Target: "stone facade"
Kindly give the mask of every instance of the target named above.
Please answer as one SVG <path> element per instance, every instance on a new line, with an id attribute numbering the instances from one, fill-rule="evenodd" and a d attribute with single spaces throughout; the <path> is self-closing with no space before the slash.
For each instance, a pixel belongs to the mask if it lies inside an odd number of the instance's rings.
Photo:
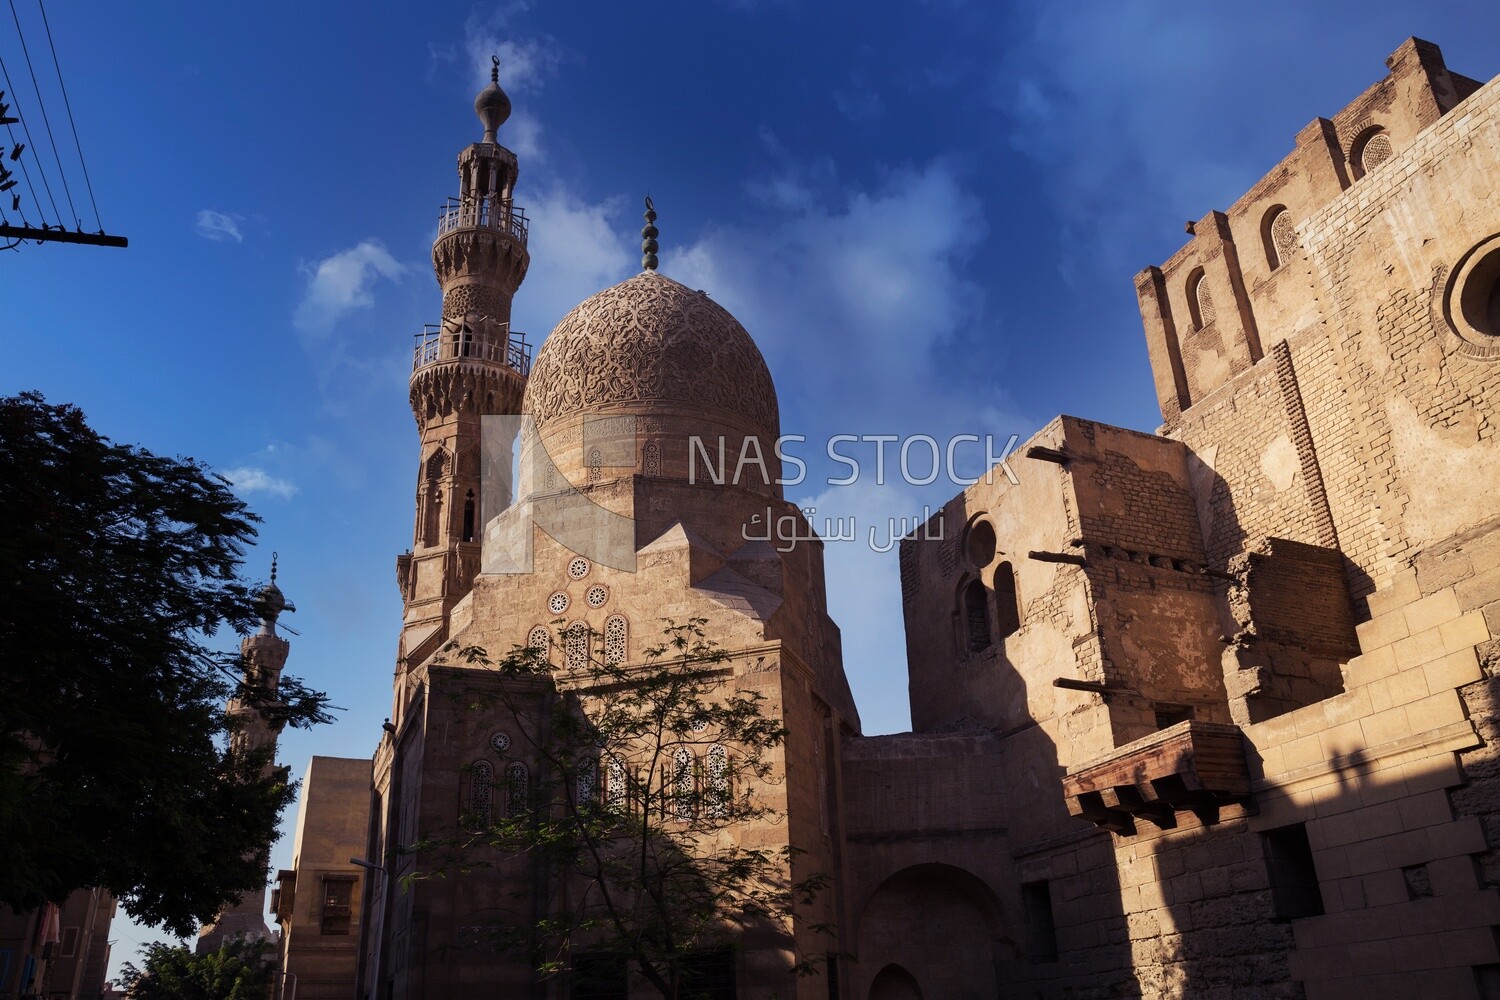
<path id="1" fill-rule="evenodd" d="M 105 889 L 85 889 L 70 894 L 60 905 L 54 904 L 22 914 L 0 908 L 0 998 L 46 997 L 61 1000 L 95 1000 L 104 990 L 111 949 L 109 932 L 116 909 L 116 899 Z"/>
<path id="2" fill-rule="evenodd" d="M 319 1000 L 350 997 L 355 974 L 362 911 L 361 878 L 365 870 L 351 861 L 350 844 L 360 844 L 368 835 L 368 807 L 371 770 L 370 760 L 314 756 L 303 779 L 303 794 L 294 841 L 292 869 L 280 871 L 271 899 L 271 909 L 282 931 L 278 943 L 279 997 Z"/>
<path id="3" fill-rule="evenodd" d="M 1487 997 L 1500 995 L 1500 882 L 1494 878 L 1493 628 L 1500 628 L 1500 521 L 1485 498 L 1500 482 L 1494 441 L 1497 269 L 1500 81 L 1485 86 L 1447 71 L 1436 46 L 1410 39 L 1387 61 L 1391 73 L 1339 114 L 1303 129 L 1292 154 L 1234 205 L 1192 224 L 1188 246 L 1135 278 L 1165 424 L 1153 437 L 1061 417 L 1024 446 L 1018 486 L 972 486 L 942 511 L 946 522 L 998 540 L 994 548 L 910 539 L 902 549 L 915 745 L 944 759 L 943 784 L 987 788 L 993 844 L 974 857 L 977 832 L 903 854 L 899 825 L 886 820 L 880 846 L 854 852 L 884 914 L 907 872 L 940 863 L 995 928 L 990 954 L 1002 996 Z M 928 995 L 994 995 L 942 988 L 943 961 L 873 948 L 861 917 L 854 996 L 917 996 L 881 971 L 893 962 Z M 927 804 L 935 793 L 904 787 L 879 738 L 852 741 L 845 759 L 889 801 Z M 989 644 L 974 651 L 960 595 L 976 581 L 987 598 Z M 934 822 L 926 808 L 911 815 L 913 835 Z"/>
<path id="4" fill-rule="evenodd" d="M 500 859 L 486 875 L 400 887 L 397 877 L 423 859 L 400 849 L 456 823 L 479 784 L 526 763 L 505 735 L 540 709 L 514 691 L 515 717 L 462 710 L 497 680 L 435 657 L 440 638 L 506 651 L 561 619 L 611 635 L 618 657 L 635 659 L 659 618 L 707 617 L 731 654 L 725 682 L 759 690 L 790 731 L 766 794 L 785 820 L 735 835 L 763 846 L 794 845 L 833 883 L 802 918 L 739 946 L 730 996 L 822 998 L 1107 997 L 1500 997 L 1500 775 L 1494 744 L 1500 621 L 1500 455 L 1493 443 L 1500 335 L 1500 80 L 1485 85 L 1448 71 L 1436 47 L 1412 38 L 1388 59 L 1389 74 L 1337 115 L 1303 128 L 1292 153 L 1234 205 L 1192 224 L 1188 245 L 1135 279 L 1164 425 L 1153 435 L 1061 415 L 1019 449 L 1014 482 L 998 472 L 954 498 L 900 549 L 913 733 L 862 737 L 824 596 L 821 541 L 778 550 L 748 532 L 781 517 L 807 528 L 771 480 L 723 482 L 691 476 L 691 437 L 725 438 L 732 461 L 779 432 L 773 384 L 747 332 L 708 298 L 649 271 L 587 300 L 552 333 L 531 373 L 520 354 L 491 349 L 498 327 L 458 316 L 416 360 L 412 399 L 423 441 L 416 548 L 397 562 L 408 611 L 392 716 L 375 754 L 368 840 L 338 847 L 393 866 L 364 872 L 360 998 L 568 997 L 567 976 L 540 981 L 521 960 L 473 946 L 464 930 L 494 920 L 533 922 L 547 912 L 527 858 Z M 446 303 L 486 301 L 496 324 L 524 274 L 524 235 L 509 199 L 515 159 L 494 141 L 500 97 L 480 95 L 487 137 L 460 157 L 463 197 L 439 239 L 488 249 L 435 254 Z M 474 534 L 459 528 L 452 500 L 473 483 L 461 456 L 477 452 L 477 415 L 525 412 L 538 418 L 539 436 L 522 445 L 521 501 Z M 825 920 L 836 929 L 819 977 L 788 977 L 786 950 Z M 503 211 L 485 213 L 473 192 L 485 157 L 501 165 Z M 630 527 L 610 562 L 579 554 L 610 530 L 612 516 Z M 526 558 L 520 572 L 473 572 L 476 549 Z M 566 671 L 567 644 L 548 653 Z"/>

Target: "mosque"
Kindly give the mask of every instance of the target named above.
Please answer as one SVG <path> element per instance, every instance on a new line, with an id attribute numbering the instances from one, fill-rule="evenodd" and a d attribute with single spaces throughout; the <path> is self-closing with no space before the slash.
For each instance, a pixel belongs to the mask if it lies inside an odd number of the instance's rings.
<path id="1" fill-rule="evenodd" d="M 658 274 L 649 215 L 642 272 L 579 303 L 536 350 L 510 328 L 511 303 L 528 271 L 528 220 L 515 200 L 518 158 L 499 141 L 511 104 L 495 81 L 475 101 L 484 136 L 458 154 L 459 187 L 432 246 L 443 320 L 415 345 L 409 395 L 419 434 L 414 535 L 395 572 L 404 603 L 391 716 L 370 759 L 315 758 L 305 776 L 294 861 L 272 891 L 285 982 L 299 999 L 418 1000 L 657 996 L 637 974 L 584 985 L 570 966 L 540 977 L 526 954 L 483 946 L 482 928 L 544 921 L 560 903 L 534 856 L 502 857 L 486 870 L 414 882 L 403 877 L 431 861 L 415 846 L 471 817 L 519 809 L 538 766 L 518 737 L 547 698 L 511 688 L 494 711 L 471 711 L 475 695 L 522 682 L 454 660 L 449 645 L 535 650 L 563 678 L 597 650 L 612 667 L 641 663 L 665 619 L 706 619 L 729 658 L 716 666 L 725 689 L 753 690 L 786 729 L 767 780 L 748 790 L 769 812 L 729 834 L 737 843 L 799 850 L 793 868 L 829 879 L 807 906 L 703 956 L 694 989 L 713 999 L 1186 998 L 1500 997 L 1500 757 L 1496 754 L 1500 608 L 1500 88 L 1449 71 L 1437 46 L 1410 38 L 1387 59 L 1388 72 L 1344 109 L 1301 128 L 1289 154 L 1236 202 L 1190 223 L 1183 248 L 1134 277 L 1163 423 L 1153 434 L 1060 415 L 1023 444 L 1004 475 L 968 487 L 899 546 L 913 731 L 864 736 L 824 592 L 823 543 L 778 485 L 776 384 L 750 333 L 709 295 Z M 768 474 L 717 481 L 693 466 L 700 441 L 762 455 Z M 505 416 L 524 418 L 518 481 L 507 482 L 512 447 L 490 430 Z M 791 523 L 796 544 L 771 544 L 762 526 Z M 707 754 L 681 773 L 711 783 L 716 765 Z M 608 795 L 613 774 L 602 766 L 590 795 Z"/>

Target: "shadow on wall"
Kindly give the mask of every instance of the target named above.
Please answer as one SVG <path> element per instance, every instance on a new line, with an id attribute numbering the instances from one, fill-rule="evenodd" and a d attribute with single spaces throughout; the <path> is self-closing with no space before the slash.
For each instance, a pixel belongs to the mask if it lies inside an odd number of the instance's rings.
<path id="1" fill-rule="evenodd" d="M 1500 893 L 1484 825 L 1497 819 L 1495 742 L 1468 737 L 1469 750 L 1457 754 L 1427 745 L 1371 751 L 1361 737 L 1330 737 L 1320 762 L 1298 768 L 1294 782 L 1263 781 L 1255 792 L 1259 812 L 1205 827 L 1180 814 L 1177 829 L 1159 830 L 1140 823 L 1137 836 L 1114 838 L 1130 929 L 1129 946 L 1143 995 L 1150 997 L 1219 995 L 1228 991 L 1314 1000 L 1385 996 L 1490 998 L 1500 996 Z M 1472 715 L 1495 701 L 1497 681 L 1489 677 L 1460 689 Z M 1249 728 L 1251 773 L 1261 770 L 1254 740 L 1283 742 L 1277 729 Z"/>
<path id="2" fill-rule="evenodd" d="M 845 759 L 844 775 L 855 804 L 848 830 L 852 867 L 872 877 L 854 896 L 850 1000 L 893 998 L 1067 997 L 1079 1000 L 1139 997 L 1110 835 L 1068 815 L 1060 791 L 1056 746 L 1041 726 L 1031 725 L 1008 735 L 907 734 L 870 738 Z"/>

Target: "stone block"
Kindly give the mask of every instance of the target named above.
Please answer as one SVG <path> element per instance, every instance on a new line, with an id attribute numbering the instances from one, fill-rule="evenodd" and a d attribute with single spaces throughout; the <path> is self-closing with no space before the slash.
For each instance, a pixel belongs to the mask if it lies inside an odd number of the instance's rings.
<path id="1" fill-rule="evenodd" d="M 1316 764 L 1324 759 L 1323 747 L 1319 736 L 1311 735 L 1294 740 L 1283 747 L 1283 766 L 1290 771 Z"/>
<path id="2" fill-rule="evenodd" d="M 1449 689 L 1437 693 L 1407 706 L 1406 712 L 1413 733 L 1436 729 L 1466 719 L 1466 710 L 1456 690 Z"/>
<path id="3" fill-rule="evenodd" d="M 1409 735 L 1411 731 L 1411 726 L 1408 720 L 1405 707 L 1397 706 L 1376 714 L 1362 721 L 1361 726 L 1364 733 L 1367 746 L 1373 748 Z"/>
<path id="4" fill-rule="evenodd" d="M 1444 624 L 1439 630 L 1442 643 L 1448 652 L 1460 652 L 1491 639 L 1491 635 L 1483 614 L 1475 611 Z"/>
<path id="5" fill-rule="evenodd" d="M 1364 737 L 1360 721 L 1353 720 L 1327 729 L 1317 737 L 1321 748 L 1321 754 L 1324 759 L 1330 759 L 1354 752 L 1364 746 Z"/>
<path id="6" fill-rule="evenodd" d="M 1406 901 L 1409 897 L 1406 882 L 1401 869 L 1391 868 L 1369 874 L 1363 877 L 1364 891 L 1367 906 L 1374 907 Z"/>
<path id="7" fill-rule="evenodd" d="M 1494 567 L 1456 585 L 1455 592 L 1461 607 L 1468 609 L 1477 608 L 1500 600 L 1500 564 L 1492 564 Z"/>
<path id="8" fill-rule="evenodd" d="M 1395 672 L 1397 668 L 1394 652 L 1389 644 L 1364 653 L 1350 661 L 1344 669 L 1350 686 L 1363 685 L 1389 676 Z"/>
<path id="9" fill-rule="evenodd" d="M 1436 790 L 1406 797 L 1396 803 L 1399 809 L 1404 829 L 1413 830 L 1452 822 L 1453 812 L 1446 790 Z"/>
<path id="10" fill-rule="evenodd" d="M 1443 935 L 1441 944 L 1443 964 L 1449 966 L 1466 967 L 1496 963 L 1500 958 L 1500 941 L 1497 941 L 1496 929 L 1492 927 L 1473 927 L 1454 930 Z"/>
<path id="11" fill-rule="evenodd" d="M 1423 760 L 1407 762 L 1401 766 L 1402 775 L 1408 789 L 1414 793 L 1435 789 L 1445 789 L 1457 787 L 1465 781 L 1455 753 L 1444 753 Z"/>
<path id="12" fill-rule="evenodd" d="M 1443 655 L 1447 651 L 1444 647 L 1440 628 L 1434 627 L 1410 635 L 1393 643 L 1391 648 L 1395 656 L 1397 670 L 1401 671 L 1420 666 Z"/>
<path id="13" fill-rule="evenodd" d="M 1380 616 L 1403 608 L 1420 600 L 1422 595 L 1415 572 L 1408 571 L 1395 576 L 1383 587 L 1368 597 L 1367 602 L 1372 617 Z"/>
<path id="14" fill-rule="evenodd" d="M 1356 629 L 1361 651 L 1365 653 L 1391 644 L 1410 635 L 1410 630 L 1403 612 L 1393 611 L 1386 614 L 1373 617 L 1369 621 L 1357 624 Z"/>
<path id="15" fill-rule="evenodd" d="M 1444 895 L 1452 893 L 1471 892 L 1480 888 L 1480 877 L 1479 870 L 1473 859 L 1467 856 L 1435 860 L 1428 863 L 1428 872 L 1434 895 Z"/>
<path id="16" fill-rule="evenodd" d="M 1449 620 L 1457 617 L 1461 613 L 1455 593 L 1451 588 L 1445 588 L 1406 606 L 1403 612 L 1409 632 L 1415 634 L 1434 628 Z"/>
<path id="17" fill-rule="evenodd" d="M 1427 664 L 1422 668 L 1429 691 L 1436 693 L 1445 689 L 1455 689 L 1481 679 L 1483 675 L 1477 656 L 1472 646 L 1466 646 Z"/>
<path id="18" fill-rule="evenodd" d="M 1444 825 L 1428 828 L 1426 832 L 1432 844 L 1432 855 L 1434 859 L 1483 853 L 1487 848 L 1482 822 L 1478 816 L 1466 816 Z"/>

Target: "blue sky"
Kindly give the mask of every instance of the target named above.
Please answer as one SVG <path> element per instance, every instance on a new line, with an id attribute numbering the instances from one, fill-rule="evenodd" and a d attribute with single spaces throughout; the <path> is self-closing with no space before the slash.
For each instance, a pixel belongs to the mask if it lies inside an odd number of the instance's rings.
<path id="1" fill-rule="evenodd" d="M 1130 278 L 1183 244 L 1183 221 L 1226 206 L 1288 151 L 1300 126 L 1336 111 L 1384 73 L 1383 59 L 1410 34 L 1438 42 L 1454 70 L 1485 80 L 1499 70 L 1500 5 L 1471 3 L 1187 5 L 960 2 L 835 4 L 666 0 L 647 6 L 602 3 L 208 4 L 163 0 L 150 6 L 84 1 L 48 10 L 104 227 L 131 239 L 128 251 L 51 245 L 0 255 L 0 297 L 8 319 L 0 393 L 32 389 L 82 407 L 97 429 L 120 440 L 199 459 L 232 477 L 266 522 L 249 570 L 264 576 L 272 549 L 281 552 L 281 585 L 298 607 L 290 666 L 347 709 L 333 727 L 284 737 L 282 756 L 300 775 L 310 755 L 370 753 L 388 709 L 399 610 L 393 558 L 410 544 L 417 438 L 405 395 L 412 334 L 440 313 L 428 256 L 439 203 L 456 192 L 455 153 L 480 135 L 470 104 L 496 50 L 516 112 L 499 137 L 522 157 L 517 199 L 532 216 L 532 270 L 516 301 L 515 322 L 536 344 L 574 303 L 637 270 L 641 195 L 651 194 L 661 215 L 662 271 L 709 292 L 742 320 L 763 349 L 778 384 L 784 430 L 819 442 L 834 434 L 1028 434 L 1061 411 L 1146 430 L 1159 422 Z M 867 733 L 908 726 L 896 557 L 838 544 L 828 550 L 830 600 Z M 938 505 L 956 485 L 827 488 L 825 462 L 793 497 L 870 521 Z M 115 966 L 153 933 L 120 921 Z M 43 42 L 33 0 L 17 0 L 34 60 Z M 23 63 L 10 27 L 0 45 L 13 78 Z M 30 119 L 29 87 L 17 80 L 20 111 Z M 55 130 L 64 119 L 42 76 Z M 289 836 L 274 861 L 290 863 Z"/>

